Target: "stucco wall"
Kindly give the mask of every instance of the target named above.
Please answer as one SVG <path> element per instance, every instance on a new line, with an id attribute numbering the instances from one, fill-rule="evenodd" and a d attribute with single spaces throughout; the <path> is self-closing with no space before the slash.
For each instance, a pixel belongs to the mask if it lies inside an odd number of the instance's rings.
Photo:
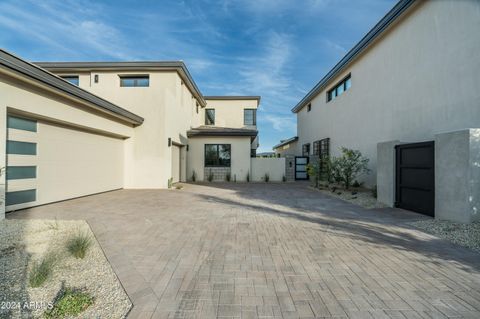
<path id="1" fill-rule="evenodd" d="M 206 108 L 211 108 L 215 109 L 215 126 L 235 128 L 248 128 L 255 129 L 257 126 L 244 126 L 244 109 L 257 109 L 257 100 L 206 100 L 207 104 Z"/>
<path id="2" fill-rule="evenodd" d="M 187 153 L 187 180 L 191 180 L 191 178 L 194 170 L 196 172 L 196 181 L 203 181 L 208 178 L 204 175 L 204 144 L 231 144 L 231 179 L 234 180 L 235 176 L 237 181 L 245 181 L 247 175 L 250 171 L 250 137 L 194 137 L 189 139 L 189 150 Z"/>
<path id="3" fill-rule="evenodd" d="M 297 153 L 297 146 L 298 142 L 296 141 L 291 143 L 290 143 L 281 147 L 277 148 L 274 150 L 276 154 L 280 154 L 281 157 L 285 157 L 287 155 L 296 155 Z"/>
<path id="4" fill-rule="evenodd" d="M 251 181 L 257 182 L 261 181 L 265 181 L 265 174 L 269 174 L 269 180 L 278 182 L 283 180 L 285 176 L 285 158 L 251 158 Z"/>
<path id="5" fill-rule="evenodd" d="M 439 134 L 435 138 L 435 217 L 439 219 L 444 219 L 458 222 L 467 223 L 480 220 L 480 129 L 470 129 Z"/>
<path id="6" fill-rule="evenodd" d="M 5 126 L 7 113 L 38 119 L 37 133 L 30 135 L 27 131 L 8 129 L 10 139 L 25 141 L 29 139 L 37 143 L 38 156 L 8 155 L 9 165 L 37 165 L 37 178 L 33 180 L 9 180 L 8 191 L 33 186 L 38 189 L 36 202 L 25 205 L 11 207 L 17 209 L 22 207 L 42 204 L 119 188 L 123 188 L 123 155 L 124 141 L 134 134 L 132 127 L 100 112 L 93 111 L 83 104 L 74 101 L 60 94 L 55 94 L 45 87 L 37 86 L 30 82 L 19 79 L 4 73 L 0 73 L 0 110 L 3 126 L 1 137 L 0 135 L 2 167 L 6 166 L 5 142 L 7 130 Z M 2 181 L 6 178 L 2 174 Z"/>
<path id="7" fill-rule="evenodd" d="M 400 140 L 406 142 L 416 142 L 433 140 L 435 133 L 471 127 L 480 127 L 480 91 L 478 87 L 480 80 L 480 61 L 476 53 L 480 51 L 480 38 L 477 33 L 480 28 L 480 1 L 421 1 L 416 4 L 418 10 L 413 10 L 399 21 L 397 25 L 388 32 L 332 82 L 329 87 L 314 98 L 310 113 L 305 106 L 297 115 L 299 140 L 297 150 L 299 155 L 302 144 L 329 137 L 331 144 L 331 154 L 338 155 L 340 146 L 358 149 L 370 159 L 371 174 L 366 178 L 367 185 L 375 184 L 376 175 L 377 143 L 390 140 Z M 332 101 L 326 103 L 326 92 L 350 72 L 352 84 L 350 89 Z"/>

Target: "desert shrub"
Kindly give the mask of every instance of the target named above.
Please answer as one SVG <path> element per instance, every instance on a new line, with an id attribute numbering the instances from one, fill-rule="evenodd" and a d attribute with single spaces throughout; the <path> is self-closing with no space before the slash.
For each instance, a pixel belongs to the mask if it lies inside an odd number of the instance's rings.
<path id="1" fill-rule="evenodd" d="M 307 168 L 307 173 L 313 183 L 315 187 L 318 187 L 319 185 L 320 176 L 321 172 L 321 164 L 320 159 L 315 159 L 307 165 L 306 170 Z"/>
<path id="2" fill-rule="evenodd" d="M 231 174 L 229 171 L 227 174 L 226 172 L 225 179 L 228 183 L 231 179 Z"/>
<path id="3" fill-rule="evenodd" d="M 87 292 L 77 289 L 67 288 L 62 290 L 57 296 L 52 309 L 47 310 L 44 314 L 44 318 L 56 318 L 75 317 L 79 314 L 85 310 L 94 303 L 94 297 Z"/>
<path id="4" fill-rule="evenodd" d="M 31 287 L 38 287 L 42 286 L 49 277 L 50 277 L 58 258 L 55 254 L 49 253 L 40 260 L 34 262 L 32 267 L 29 273 L 29 283 Z"/>
<path id="5" fill-rule="evenodd" d="M 362 156 L 361 152 L 357 150 L 353 150 L 343 147 L 341 149 L 342 154 L 340 157 L 336 157 L 331 160 L 331 171 L 332 177 L 335 181 L 344 185 L 345 189 L 349 189 L 352 183 L 360 173 L 369 173 L 368 165 L 369 159 Z"/>
<path id="6" fill-rule="evenodd" d="M 191 178 L 192 182 L 195 182 L 196 180 L 196 173 L 194 170 L 192 173 L 192 177 Z"/>
<path id="7" fill-rule="evenodd" d="M 270 178 L 268 173 L 265 173 L 264 178 L 264 180 L 267 184 L 269 182 L 269 178 Z"/>
<path id="8" fill-rule="evenodd" d="M 286 177 L 284 174 L 282 177 L 282 182 L 286 182 Z"/>
<path id="9" fill-rule="evenodd" d="M 213 174 L 212 170 L 209 170 L 209 172 L 207 176 L 207 180 L 210 182 L 212 182 L 214 178 L 214 174 Z"/>
<path id="10" fill-rule="evenodd" d="M 171 188 L 173 184 L 173 178 L 169 178 L 168 181 L 168 188 Z"/>
<path id="11" fill-rule="evenodd" d="M 361 184 L 356 180 L 352 183 L 352 187 L 356 187 L 357 188 L 361 186 Z"/>
<path id="12" fill-rule="evenodd" d="M 250 176 L 249 171 L 246 176 L 246 182 L 250 182 Z"/>
<path id="13" fill-rule="evenodd" d="M 67 240 L 67 250 L 76 258 L 78 258 L 83 259 L 92 243 L 91 236 L 87 233 L 77 233 Z"/>

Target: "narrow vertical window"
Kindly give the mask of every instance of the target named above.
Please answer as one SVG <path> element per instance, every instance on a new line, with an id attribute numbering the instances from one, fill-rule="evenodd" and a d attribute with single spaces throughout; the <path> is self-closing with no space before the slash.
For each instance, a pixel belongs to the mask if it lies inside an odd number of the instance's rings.
<path id="1" fill-rule="evenodd" d="M 256 110 L 254 109 L 245 109 L 244 112 L 244 125 L 256 125 Z"/>
<path id="2" fill-rule="evenodd" d="M 215 109 L 205 109 L 205 125 L 215 125 Z"/>

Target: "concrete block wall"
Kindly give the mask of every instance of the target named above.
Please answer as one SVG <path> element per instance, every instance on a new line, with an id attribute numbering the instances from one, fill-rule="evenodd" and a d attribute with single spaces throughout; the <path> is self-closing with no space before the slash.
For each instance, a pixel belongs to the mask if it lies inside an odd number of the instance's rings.
<path id="1" fill-rule="evenodd" d="M 286 181 L 295 181 L 295 155 L 287 154 L 289 155 L 285 155 L 285 171 Z"/>
<path id="2" fill-rule="evenodd" d="M 231 168 L 229 167 L 205 167 L 204 170 L 204 180 L 208 182 L 208 177 L 210 174 L 210 172 L 213 173 L 213 181 L 226 181 L 226 177 L 228 173 L 231 173 Z M 233 181 L 235 177 L 231 175 L 231 181 Z M 237 178 L 238 180 L 238 175 Z"/>

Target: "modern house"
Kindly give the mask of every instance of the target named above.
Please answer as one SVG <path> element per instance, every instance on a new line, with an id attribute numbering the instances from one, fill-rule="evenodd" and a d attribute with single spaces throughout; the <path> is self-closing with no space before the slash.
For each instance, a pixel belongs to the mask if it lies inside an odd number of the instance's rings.
<path id="1" fill-rule="evenodd" d="M 250 171 L 251 159 L 255 154 L 258 143 L 256 124 L 256 113 L 260 100 L 259 96 L 218 96 L 206 97 L 202 95 L 183 62 L 89 62 L 29 63 L 5 51 L 0 49 L 0 119 L 3 124 L 0 149 L 4 150 L 0 167 L 3 167 L 1 196 L 5 194 L 3 203 L 9 211 L 121 188 L 166 188 L 172 183 L 189 180 L 194 176 L 199 182 L 211 173 L 214 179 L 224 180 L 228 174 L 240 181 L 245 180 Z"/>
<path id="2" fill-rule="evenodd" d="M 480 188 L 479 157 L 480 129 L 480 60 L 477 54 L 480 50 L 480 1 L 425 1 L 401 0 L 324 76 L 292 110 L 297 116 L 297 137 L 283 142 L 274 148 L 280 154 L 293 148 L 295 155 L 316 158 L 323 152 L 336 156 L 341 146 L 360 150 L 370 161 L 371 174 L 361 177 L 368 186 L 378 185 L 379 200 L 389 205 L 394 205 L 442 218 L 466 221 L 479 220 Z"/>

